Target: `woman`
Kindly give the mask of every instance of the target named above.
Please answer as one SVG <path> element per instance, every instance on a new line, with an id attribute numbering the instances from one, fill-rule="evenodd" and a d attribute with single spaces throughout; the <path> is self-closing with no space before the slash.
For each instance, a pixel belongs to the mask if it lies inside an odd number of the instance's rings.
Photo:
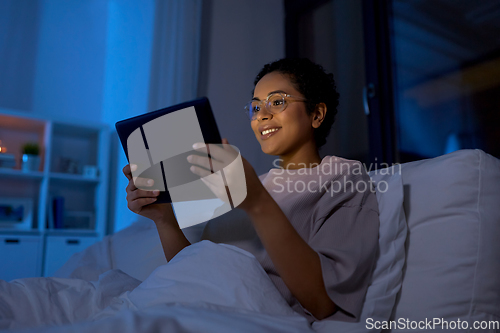
<path id="1" fill-rule="evenodd" d="M 358 321 L 375 260 L 379 226 L 377 202 L 368 177 L 360 163 L 330 156 L 321 159 L 318 150 L 325 142 L 337 112 L 338 98 L 333 75 L 325 73 L 322 67 L 306 59 L 283 59 L 264 66 L 256 78 L 253 98 L 247 107 L 252 129 L 264 153 L 279 157 L 279 166 L 259 178 L 250 164 L 243 158 L 247 190 L 247 197 L 238 207 L 248 216 L 262 245 L 261 249 L 250 246 L 245 248 L 254 254 L 292 308 L 311 322 L 324 319 Z M 179 228 L 170 204 L 148 205 L 154 202 L 159 192 L 136 189 L 136 185 L 148 186 L 145 179 L 132 180 L 130 168 L 127 164 L 123 170 L 128 179 L 127 194 L 128 207 L 134 212 L 149 218 L 156 223 L 167 261 L 190 244 Z M 190 170 L 202 177 L 210 174 L 203 167 L 210 169 L 210 159 L 192 155 L 188 160 L 193 164 Z M 210 154 L 214 161 L 224 154 L 223 150 L 210 149 Z M 222 142 L 228 144 L 227 138 Z"/>

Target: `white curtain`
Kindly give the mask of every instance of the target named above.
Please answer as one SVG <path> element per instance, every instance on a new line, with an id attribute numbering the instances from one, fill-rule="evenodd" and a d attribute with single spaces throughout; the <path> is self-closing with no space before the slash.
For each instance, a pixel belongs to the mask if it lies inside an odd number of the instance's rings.
<path id="1" fill-rule="evenodd" d="M 103 119 L 112 126 L 119 120 L 172 105 L 195 98 L 197 94 L 200 51 L 202 7 L 202 0 L 151 0 L 138 2 L 134 0 L 110 0 L 108 42 L 106 72 L 106 83 Z M 114 159 L 112 157 L 109 207 L 111 224 L 108 231 L 115 232 L 126 227 L 140 218 L 129 210 L 123 194 L 128 182 L 121 170 L 127 161 L 115 135 L 112 140 Z"/>
<path id="2" fill-rule="evenodd" d="M 149 100 L 149 110 L 152 111 L 196 98 L 197 96 L 200 56 L 202 8 L 202 0 L 156 0 L 156 6 L 151 71 Z"/>

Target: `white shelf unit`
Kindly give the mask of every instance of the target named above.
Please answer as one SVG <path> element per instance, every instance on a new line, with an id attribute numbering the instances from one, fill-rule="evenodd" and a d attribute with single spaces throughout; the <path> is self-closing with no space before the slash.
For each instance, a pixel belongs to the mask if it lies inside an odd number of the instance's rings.
<path id="1" fill-rule="evenodd" d="M 0 228 L 0 279 L 9 280 L 16 278 L 39 276 L 50 276 L 73 254 L 102 239 L 106 232 L 109 162 L 109 148 L 110 128 L 105 125 L 68 122 L 30 117 L 15 111 L 0 110 L 0 134 L 1 146 L 8 148 L 7 153 L 16 154 L 16 165 L 14 169 L 0 168 L 0 199 L 19 198 L 31 200 L 33 204 L 33 219 L 29 229 L 19 229 L 13 226 Z M 41 161 L 39 171 L 21 171 L 21 146 L 28 142 L 35 142 L 39 143 Z M 55 196 L 64 197 L 64 224 L 62 228 L 51 228 L 48 219 L 51 200 Z M 82 165 L 92 165 L 98 167 L 99 173 L 96 177 L 87 177 L 82 174 Z M 72 173 L 64 172 L 69 160 L 73 163 Z"/>

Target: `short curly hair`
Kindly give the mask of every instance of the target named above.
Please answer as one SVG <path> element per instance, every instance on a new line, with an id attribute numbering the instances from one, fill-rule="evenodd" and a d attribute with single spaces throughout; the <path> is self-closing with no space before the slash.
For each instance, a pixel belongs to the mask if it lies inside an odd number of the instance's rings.
<path id="1" fill-rule="evenodd" d="M 289 76 L 293 85 L 306 99 L 306 109 L 308 114 L 312 114 L 315 108 L 318 103 L 325 103 L 327 110 L 325 118 L 320 126 L 314 132 L 314 137 L 317 148 L 323 146 L 334 122 L 339 102 L 339 94 L 337 91 L 333 74 L 327 73 L 321 65 L 317 64 L 306 58 L 285 58 L 267 64 L 263 67 L 254 80 L 254 87 L 267 73 L 276 72 Z"/>

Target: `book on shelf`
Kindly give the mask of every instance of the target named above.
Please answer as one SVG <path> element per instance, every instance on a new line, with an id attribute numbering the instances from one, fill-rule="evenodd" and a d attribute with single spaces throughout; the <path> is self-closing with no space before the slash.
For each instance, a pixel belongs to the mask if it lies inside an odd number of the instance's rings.
<path id="1" fill-rule="evenodd" d="M 58 197 L 54 197 L 53 202 L 54 222 L 54 227 L 55 229 L 59 229 L 63 228 L 64 216 L 64 197 L 60 196 L 56 196 Z"/>
<path id="2" fill-rule="evenodd" d="M 54 229 L 54 220 L 53 207 L 52 200 L 53 202 L 53 197 L 51 196 L 49 196 L 48 202 L 47 217 L 47 221 L 46 225 L 47 229 Z"/>
<path id="3" fill-rule="evenodd" d="M 49 200 L 48 219 L 47 227 L 50 229 L 62 229 L 64 226 L 64 197 L 60 196 L 51 196 Z"/>
<path id="4" fill-rule="evenodd" d="M 0 153 L 0 168 L 12 169 L 16 166 L 16 162 L 14 154 Z"/>

